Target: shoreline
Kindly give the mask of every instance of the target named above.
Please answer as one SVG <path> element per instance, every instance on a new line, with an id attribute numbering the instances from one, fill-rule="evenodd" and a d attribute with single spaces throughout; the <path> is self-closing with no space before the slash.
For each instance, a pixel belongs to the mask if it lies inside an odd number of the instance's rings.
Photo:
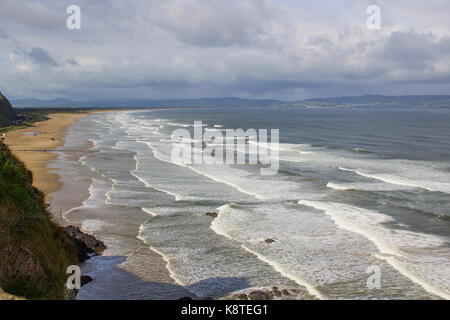
<path id="1" fill-rule="evenodd" d="M 169 267 L 169 262 L 164 255 L 147 244 L 139 237 L 140 227 L 149 218 L 148 213 L 140 210 L 130 210 L 114 213 L 114 209 L 105 204 L 95 209 L 85 204 L 91 197 L 91 187 L 95 178 L 75 168 L 80 167 L 79 159 L 90 153 L 95 144 L 85 135 L 81 140 L 71 135 L 84 126 L 78 120 L 94 113 L 76 114 L 64 114 L 56 113 L 47 115 L 51 119 L 37 123 L 33 127 L 12 131 L 8 137 L 8 145 L 33 174 L 33 186 L 43 191 L 53 219 L 57 224 L 67 228 L 78 229 L 78 239 L 90 238 L 86 243 L 94 241 L 107 245 L 101 254 L 80 262 L 83 277 L 90 279 L 75 295 L 67 296 L 71 299 L 91 300 L 102 299 L 128 299 L 175 300 L 184 299 L 195 300 L 200 299 L 185 286 L 174 278 Z M 222 297 L 226 299 L 239 300 L 271 299 L 279 294 L 278 289 L 255 289 L 246 293 L 238 292 Z M 75 131 L 69 131 L 73 125 Z"/>
<path id="2" fill-rule="evenodd" d="M 44 193 L 46 203 L 52 200 L 50 194 L 62 188 L 62 185 L 58 173 L 50 172 L 53 168 L 48 166 L 51 162 L 58 158 L 55 149 L 64 145 L 67 132 L 71 125 L 81 118 L 88 115 L 90 113 L 53 113 L 48 115 L 49 119 L 44 121 L 35 123 L 32 127 L 14 130 L 8 133 L 5 143 L 14 155 L 25 164 L 26 168 L 32 172 L 33 176 L 33 186 Z"/>
<path id="3" fill-rule="evenodd" d="M 138 299 L 177 299 L 194 296 L 172 278 L 167 267 L 167 263 L 160 254 L 137 238 L 139 231 L 137 226 L 149 217 L 143 212 L 136 217 L 140 221 L 136 226 L 130 225 L 126 234 L 114 231 L 85 229 L 87 223 L 93 219 L 103 219 L 96 212 L 84 207 L 84 203 L 90 198 L 90 190 L 93 180 L 89 175 L 85 175 L 71 168 L 71 163 L 77 163 L 80 157 L 87 154 L 92 147 L 92 142 L 84 141 L 71 151 L 72 147 L 64 147 L 71 138 L 67 136 L 72 125 L 85 116 L 109 111 L 99 111 L 86 113 L 54 113 L 47 116 L 51 119 L 35 123 L 32 127 L 10 131 L 6 143 L 15 156 L 19 158 L 33 175 L 33 185 L 44 193 L 46 202 L 55 222 L 63 227 L 72 226 L 78 227 L 82 233 L 93 236 L 107 246 L 100 256 L 94 256 L 80 264 L 82 274 L 90 277 L 95 280 L 78 291 L 78 299 L 104 299 L 105 295 L 111 299 L 115 299 L 114 291 L 120 291 L 117 296 L 128 296 L 129 284 L 141 288 L 141 296 L 135 296 L 132 289 L 130 298 Z M 168 295 L 164 298 L 155 292 L 163 290 Z M 110 270 L 109 274 L 104 274 L 105 268 Z M 107 287 L 109 292 L 105 292 Z"/>

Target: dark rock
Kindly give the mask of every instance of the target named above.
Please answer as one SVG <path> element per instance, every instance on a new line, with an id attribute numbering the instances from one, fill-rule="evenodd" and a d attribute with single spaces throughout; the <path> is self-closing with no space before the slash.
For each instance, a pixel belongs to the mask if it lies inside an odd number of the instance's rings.
<path id="1" fill-rule="evenodd" d="M 65 288 L 64 293 L 64 300 L 76 300 L 76 295 L 77 297 L 78 290 L 74 289 L 71 289 Z"/>
<path id="2" fill-rule="evenodd" d="M 81 286 L 83 286 L 87 284 L 88 283 L 93 281 L 93 278 L 87 275 L 82 275 L 80 279 L 81 283 Z"/>
<path id="3" fill-rule="evenodd" d="M 105 245 L 102 241 L 98 240 L 93 236 L 88 234 L 83 233 L 80 229 L 74 226 L 68 226 L 63 229 L 68 235 L 77 248 L 78 252 L 78 258 L 80 262 L 84 262 L 86 260 L 90 258 L 88 254 L 97 254 L 101 252 L 106 249 Z"/>
<path id="4" fill-rule="evenodd" d="M 290 295 L 289 291 L 286 289 L 284 289 L 281 291 L 283 295 L 288 296 Z"/>
<path id="5" fill-rule="evenodd" d="M 208 212 L 204 215 L 209 216 L 213 218 L 217 218 L 218 217 L 218 213 L 214 212 Z"/>
<path id="6" fill-rule="evenodd" d="M 269 238 L 264 241 L 269 244 L 275 242 L 275 239 L 271 238 Z"/>
<path id="7" fill-rule="evenodd" d="M 194 300 L 190 297 L 183 297 L 178 300 L 187 300 L 185 301 L 190 300 Z"/>
<path id="8" fill-rule="evenodd" d="M 248 296 L 250 300 L 270 300 L 273 298 L 273 294 L 263 291 L 254 291 L 250 293 L 249 294 Z"/>
<path id="9" fill-rule="evenodd" d="M 239 300 L 249 300 L 249 296 L 248 298 L 247 294 L 239 294 L 235 296 L 237 297 L 236 298 Z"/>
<path id="10" fill-rule="evenodd" d="M 273 287 L 273 292 L 274 296 L 278 297 L 282 296 L 282 292 L 278 290 L 278 289 L 277 287 Z"/>

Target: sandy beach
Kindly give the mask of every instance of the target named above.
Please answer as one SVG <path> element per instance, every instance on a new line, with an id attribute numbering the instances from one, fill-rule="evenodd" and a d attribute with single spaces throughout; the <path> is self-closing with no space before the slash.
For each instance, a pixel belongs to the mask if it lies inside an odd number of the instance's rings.
<path id="1" fill-rule="evenodd" d="M 19 158 L 33 174 L 33 185 L 44 193 L 47 201 L 52 199 L 47 195 L 61 188 L 61 183 L 57 174 L 49 172 L 52 169 L 46 166 L 58 156 L 50 151 L 54 149 L 63 146 L 65 142 L 65 136 L 68 128 L 78 119 L 87 115 L 89 113 L 55 113 L 48 115 L 50 119 L 45 121 L 35 123 L 33 127 L 16 130 L 9 132 L 5 141 L 8 146 L 15 156 Z"/>

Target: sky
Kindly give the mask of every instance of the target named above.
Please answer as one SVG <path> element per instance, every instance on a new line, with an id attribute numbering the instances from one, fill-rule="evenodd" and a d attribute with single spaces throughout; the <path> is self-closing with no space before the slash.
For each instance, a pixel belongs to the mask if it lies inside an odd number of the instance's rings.
<path id="1" fill-rule="evenodd" d="M 53 0 L 0 0 L 0 91 L 12 99 L 24 98 L 89 100 L 123 98 L 167 99 L 235 96 L 245 98 L 296 100 L 319 97 L 373 94 L 397 95 L 418 94 L 450 94 L 450 0 L 320 0 L 115 0 Z M 70 15 L 66 11 L 71 4 L 81 8 L 81 30 L 68 30 L 66 22 Z M 369 29 L 366 22 L 370 15 L 366 10 L 371 4 L 380 7 L 380 29 Z"/>

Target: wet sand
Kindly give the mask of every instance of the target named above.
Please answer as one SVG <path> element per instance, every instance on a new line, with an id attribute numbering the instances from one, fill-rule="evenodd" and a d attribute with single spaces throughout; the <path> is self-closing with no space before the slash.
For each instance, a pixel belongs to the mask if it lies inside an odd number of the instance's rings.
<path id="1" fill-rule="evenodd" d="M 65 136 L 68 129 L 76 120 L 87 115 L 89 113 L 55 113 L 48 115 L 50 119 L 45 121 L 35 123 L 33 127 L 16 130 L 8 132 L 5 142 L 16 157 L 20 159 L 33 174 L 33 185 L 40 190 L 46 195 L 46 202 L 52 199 L 47 195 L 61 188 L 61 183 L 57 174 L 49 171 L 52 169 L 47 166 L 51 161 L 56 159 L 57 155 L 51 151 L 64 145 L 65 141 Z"/>

